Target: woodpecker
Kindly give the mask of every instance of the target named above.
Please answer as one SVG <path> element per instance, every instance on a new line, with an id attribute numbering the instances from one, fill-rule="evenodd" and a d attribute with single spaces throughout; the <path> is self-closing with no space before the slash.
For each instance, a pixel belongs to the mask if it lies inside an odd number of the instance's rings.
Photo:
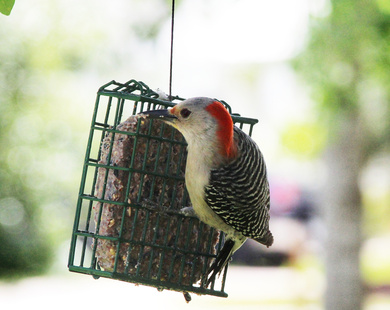
<path id="1" fill-rule="evenodd" d="M 179 130 L 183 135 L 188 145 L 188 152 L 185 173 L 185 183 L 193 208 L 184 208 L 183 212 L 187 215 L 195 215 L 203 222 L 225 233 L 226 237 L 224 245 L 207 273 L 207 285 L 220 273 L 229 261 L 234 252 L 249 238 L 254 240 L 268 247 L 273 244 L 273 236 L 269 229 L 270 194 L 265 162 L 262 154 L 255 142 L 245 133 L 233 124 L 231 116 L 222 103 L 214 99 L 203 97 L 195 97 L 183 101 L 172 108 L 142 112 L 141 116 L 146 118 L 159 119 Z"/>

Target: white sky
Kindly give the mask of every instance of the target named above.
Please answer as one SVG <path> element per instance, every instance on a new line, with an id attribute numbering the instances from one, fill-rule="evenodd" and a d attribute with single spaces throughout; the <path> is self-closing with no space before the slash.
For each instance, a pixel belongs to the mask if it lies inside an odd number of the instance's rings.
<path id="1" fill-rule="evenodd" d="M 287 174 L 304 176 L 303 169 L 297 165 L 284 164 L 279 161 L 283 156 L 279 139 L 280 133 L 289 122 L 300 121 L 310 118 L 312 104 L 297 81 L 295 74 L 285 62 L 300 51 L 305 43 L 309 13 L 317 15 L 325 11 L 327 0 L 182 0 L 176 10 L 173 75 L 173 93 L 183 97 L 206 96 L 222 99 L 229 103 L 234 111 L 244 116 L 256 118 L 261 121 L 255 127 L 253 135 L 263 151 L 274 173 L 285 173 L 287 169 L 298 169 Z M 0 19 L 0 23 L 12 23 L 33 37 L 41 38 L 46 36 L 50 27 L 57 27 L 59 31 L 66 31 L 81 37 L 96 37 L 96 46 L 88 58 L 95 67 L 62 88 L 58 88 L 58 79 L 47 79 L 47 83 L 53 84 L 53 88 L 70 95 L 76 93 L 83 102 L 83 106 L 71 96 L 72 103 L 67 103 L 71 109 L 92 113 L 96 90 L 103 84 L 113 79 L 122 82 L 132 79 L 142 80 L 151 87 L 168 91 L 170 35 L 170 20 L 165 21 L 156 41 L 141 41 L 132 30 L 135 25 L 149 24 L 167 13 L 163 0 L 114 0 L 109 2 L 90 0 L 79 1 L 71 0 L 54 2 L 46 0 L 17 0 L 10 17 Z M 74 44 L 71 36 L 64 44 Z M 60 6 L 60 10 L 53 12 L 53 6 Z M 58 18 L 53 20 L 53 14 Z"/>
<path id="2" fill-rule="evenodd" d="M 273 62 L 288 59 L 301 47 L 305 37 L 308 15 L 308 5 L 307 0 L 276 0 L 272 1 L 260 0 L 202 0 L 198 1 L 184 1 L 183 5 L 178 10 L 175 35 L 177 56 L 191 54 L 196 61 L 203 60 L 233 63 Z"/>

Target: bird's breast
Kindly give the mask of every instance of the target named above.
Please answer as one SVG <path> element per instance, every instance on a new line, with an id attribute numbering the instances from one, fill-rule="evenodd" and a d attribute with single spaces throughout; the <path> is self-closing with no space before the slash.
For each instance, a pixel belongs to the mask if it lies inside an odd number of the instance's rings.
<path id="1" fill-rule="evenodd" d="M 199 158 L 192 158 L 191 153 L 188 154 L 186 169 L 185 174 L 185 179 L 187 190 L 190 196 L 191 202 L 196 213 L 200 216 L 199 212 L 196 210 L 199 209 L 199 206 L 206 204 L 204 198 L 204 192 L 205 186 L 209 183 L 210 171 L 202 162 Z"/>
<path id="2" fill-rule="evenodd" d="M 185 178 L 187 190 L 189 194 L 193 209 L 200 220 L 205 223 L 219 230 L 223 231 L 232 238 L 241 237 L 241 234 L 228 225 L 209 207 L 205 200 L 205 187 L 209 184 L 210 172 L 210 168 L 202 162 L 201 157 L 191 158 L 190 151 L 187 160 Z"/>

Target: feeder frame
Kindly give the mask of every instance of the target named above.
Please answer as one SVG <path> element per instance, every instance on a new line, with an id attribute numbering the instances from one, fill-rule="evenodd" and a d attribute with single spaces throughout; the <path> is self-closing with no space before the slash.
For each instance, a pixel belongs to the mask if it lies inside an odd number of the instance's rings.
<path id="1" fill-rule="evenodd" d="M 123 83 L 112 81 L 100 87 L 98 91 L 89 135 L 77 204 L 69 255 L 68 267 L 69 271 L 92 275 L 95 279 L 103 277 L 156 287 L 160 291 L 165 289 L 224 297 L 228 294 L 224 291 L 228 265 L 224 270 L 220 281 L 220 289 L 216 289 L 216 280 L 212 282 L 209 289 L 202 284 L 196 286 L 192 285 L 184 285 L 156 279 L 141 277 L 138 269 L 136 275 L 130 275 L 126 272 L 117 272 L 119 251 L 119 247 L 122 241 L 120 237 L 98 235 L 101 215 L 104 203 L 114 204 L 123 208 L 123 217 L 128 206 L 128 202 L 109 201 L 95 196 L 95 187 L 99 168 L 122 170 L 128 171 L 128 167 L 114 167 L 98 163 L 101 156 L 101 144 L 107 134 L 126 134 L 132 136 L 136 139 L 140 137 L 149 137 L 138 132 L 123 132 L 116 128 L 123 120 L 123 116 L 135 115 L 141 112 L 154 109 L 160 106 L 167 108 L 173 106 L 184 99 L 178 96 L 171 97 L 169 101 L 161 99 L 158 93 L 152 90 L 144 82 L 133 80 Z M 117 241 L 118 243 L 113 271 L 102 270 L 97 263 L 96 256 L 97 243 L 99 239 Z M 221 101 L 232 116 L 233 122 L 250 135 L 252 134 L 253 126 L 259 121 L 252 118 L 246 118 L 232 112 L 230 107 L 226 102 Z M 205 256 L 207 260 L 215 258 L 221 249 L 224 241 L 224 234 L 220 233 L 219 241 L 216 246 L 216 253 L 191 253 Z M 186 144 L 184 138 L 180 141 L 152 136 L 153 139 L 178 144 L 185 150 Z M 156 177 L 171 178 L 184 182 L 184 175 L 171 175 L 154 173 Z M 101 204 L 97 224 L 93 220 L 93 206 L 96 202 Z M 172 210 L 165 208 L 171 217 L 185 217 L 177 210 Z M 130 207 L 136 207 L 136 212 L 141 209 L 148 210 L 148 206 L 142 205 L 139 201 Z M 190 202 L 186 192 L 182 202 L 182 207 L 188 206 Z M 195 217 L 189 218 L 191 227 L 200 220 Z M 130 172 L 144 173 L 146 171 L 130 169 Z M 181 280 L 184 266 L 179 271 L 179 279 Z M 188 241 L 190 237 L 190 230 L 184 237 Z M 173 263 L 169 275 L 178 271 L 173 269 Z M 198 223 L 201 231 L 206 224 Z M 180 156 L 180 163 L 183 159 L 184 150 Z M 150 259 L 148 274 L 150 274 L 151 263 Z M 112 137 L 110 153 L 112 150 L 113 137 Z M 136 151 L 136 147 L 133 148 L 133 157 Z M 160 126 L 169 126 L 162 122 Z M 185 256 L 186 249 L 181 249 Z M 147 246 L 156 247 L 153 243 Z M 211 242 L 207 251 L 210 252 Z M 178 220 L 178 226 L 182 223 Z M 142 239 L 145 239 L 145 231 Z M 146 245 L 140 243 L 141 247 Z M 121 229 L 123 229 L 123 220 Z"/>

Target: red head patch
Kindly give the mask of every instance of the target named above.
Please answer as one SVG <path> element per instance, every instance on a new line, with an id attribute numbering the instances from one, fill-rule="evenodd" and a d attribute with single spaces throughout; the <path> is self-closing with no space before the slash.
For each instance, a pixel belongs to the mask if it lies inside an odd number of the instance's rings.
<path id="1" fill-rule="evenodd" d="M 222 103 L 218 101 L 214 101 L 214 102 L 208 105 L 205 109 L 216 119 L 218 123 L 217 136 L 219 140 L 221 145 L 221 149 L 220 151 L 222 155 L 228 158 L 233 158 L 236 154 L 236 149 L 233 140 L 234 131 L 233 128 L 233 122 L 231 117 L 229 113 Z"/>

